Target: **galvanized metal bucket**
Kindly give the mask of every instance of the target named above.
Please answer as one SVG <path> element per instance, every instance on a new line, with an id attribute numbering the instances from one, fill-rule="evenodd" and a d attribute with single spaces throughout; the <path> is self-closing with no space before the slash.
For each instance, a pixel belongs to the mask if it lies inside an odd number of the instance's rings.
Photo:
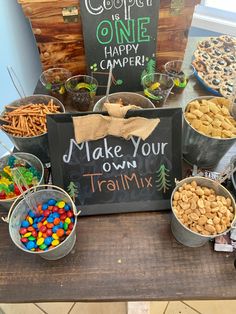
<path id="1" fill-rule="evenodd" d="M 16 156 L 22 159 L 27 161 L 31 165 L 40 173 L 40 177 L 38 185 L 40 185 L 44 183 L 44 167 L 41 161 L 35 156 L 31 154 L 27 153 L 20 152 L 18 153 L 14 153 L 14 156 Z M 4 200 L 0 200 L 0 206 L 5 209 L 8 210 L 9 210 L 14 201 L 19 197 L 17 195 L 16 197 L 9 199 Z M 7 160 L 9 157 L 9 155 L 6 155 L 0 159 L 0 163 L 5 164 Z"/>
<path id="2" fill-rule="evenodd" d="M 22 220 L 24 220 L 29 210 L 29 208 L 26 202 L 25 198 L 20 200 L 18 199 L 13 203 L 7 218 L 3 218 L 4 221 L 9 223 L 9 232 L 12 240 L 18 248 L 27 253 L 34 254 L 38 255 L 45 259 L 50 260 L 55 260 L 60 259 L 64 257 L 70 253 L 74 246 L 76 239 L 76 233 L 77 217 L 79 214 L 75 205 L 70 196 L 64 190 L 59 187 L 52 185 L 40 185 L 25 192 L 25 197 L 28 197 L 28 200 L 36 203 L 36 204 L 48 201 L 48 199 L 54 198 L 55 199 L 62 200 L 71 206 L 72 209 L 75 216 L 74 226 L 71 232 L 64 241 L 54 248 L 42 252 L 32 251 L 27 250 L 23 244 L 20 240 L 19 228 L 20 229 Z M 36 212 L 33 208 L 32 210 Z"/>
<path id="3" fill-rule="evenodd" d="M 236 138 L 220 139 L 206 136 L 200 133 L 193 128 L 188 122 L 184 116 L 183 127 L 183 157 L 186 161 L 192 165 L 196 165 L 202 168 L 211 168 L 217 165 L 220 160 L 230 148 L 236 141 Z M 211 96 L 203 96 L 194 99 L 190 101 L 206 99 L 209 100 L 215 97 Z M 184 108 L 184 112 L 185 112 L 188 105 Z"/>
<path id="4" fill-rule="evenodd" d="M 175 188 L 172 193 L 171 198 L 172 217 L 171 222 L 171 229 L 173 234 L 177 241 L 186 246 L 191 247 L 198 247 L 202 246 L 210 240 L 214 239 L 216 237 L 227 233 L 230 229 L 234 227 L 236 217 L 235 213 L 236 211 L 236 207 L 234 199 L 230 192 L 218 182 L 207 178 L 201 177 L 195 176 L 197 177 L 189 177 L 182 180 L 178 182 Z M 212 188 L 216 193 L 216 194 L 228 197 L 231 199 L 234 210 L 234 218 L 230 228 L 229 228 L 220 234 L 210 236 L 206 236 L 188 229 L 178 218 L 175 213 L 173 209 L 173 197 L 175 192 L 185 183 L 189 183 L 194 180 L 198 185 Z"/>
<path id="5" fill-rule="evenodd" d="M 132 105 L 140 106 L 142 109 L 147 108 L 155 108 L 154 104 L 147 98 L 140 94 L 135 93 L 131 92 L 118 92 L 109 95 L 109 101 L 112 103 L 118 102 L 120 98 L 121 99 L 125 105 L 131 104 Z M 97 111 L 96 112 L 104 110 L 103 109 L 103 104 L 104 104 L 106 100 L 106 95 L 99 100 L 97 102 L 94 106 L 93 111 Z"/>
<path id="6" fill-rule="evenodd" d="M 46 133 L 37 136 L 27 137 L 17 137 L 10 134 L 2 130 L 10 139 L 13 143 L 16 148 L 20 151 L 30 153 L 36 156 L 44 163 L 50 162 L 49 148 L 48 141 L 48 134 Z M 33 104 L 46 104 L 52 99 L 54 103 L 61 108 L 61 112 L 65 112 L 65 109 L 63 105 L 57 98 L 47 95 L 33 95 L 16 100 L 9 104 L 11 106 L 20 106 L 32 103 Z M 1 117 L 5 113 L 5 109 L 1 114 Z"/>

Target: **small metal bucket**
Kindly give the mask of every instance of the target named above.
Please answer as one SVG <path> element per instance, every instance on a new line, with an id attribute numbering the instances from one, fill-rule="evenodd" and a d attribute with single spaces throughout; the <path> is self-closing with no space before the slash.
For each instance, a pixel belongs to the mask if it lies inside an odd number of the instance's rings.
<path id="1" fill-rule="evenodd" d="M 2 130 L 10 139 L 13 143 L 16 148 L 20 151 L 30 153 L 38 157 L 44 163 L 50 162 L 49 148 L 48 141 L 48 134 L 46 133 L 37 136 L 25 137 L 17 137 L 10 134 Z M 46 104 L 52 99 L 55 105 L 60 106 L 61 112 L 65 112 L 65 109 L 63 105 L 57 98 L 47 95 L 33 95 L 16 100 L 9 104 L 11 106 L 15 106 L 20 107 L 20 106 L 32 103 L 33 104 Z M 1 114 L 2 117 L 5 113 L 5 109 Z M 2 121 L 1 124 L 5 124 Z"/>
<path id="2" fill-rule="evenodd" d="M 35 156 L 31 154 L 27 153 L 20 152 L 18 153 L 14 153 L 14 156 L 18 156 L 18 157 L 23 159 L 27 161 L 31 165 L 41 174 L 38 185 L 43 184 L 44 182 L 44 167 L 41 161 Z M 9 199 L 4 200 L 0 200 L 0 206 L 5 209 L 9 210 L 9 209 L 13 203 L 18 197 L 17 195 L 16 197 Z M 9 157 L 9 155 L 6 155 L 0 159 L 0 163 L 1 163 L 4 165 Z"/>
<path id="3" fill-rule="evenodd" d="M 186 161 L 192 165 L 196 165 L 203 168 L 211 168 L 217 165 L 220 160 L 230 148 L 236 141 L 236 138 L 220 139 L 207 136 L 200 133 L 193 128 L 188 122 L 184 115 L 183 130 L 183 156 Z M 200 100 L 204 99 L 209 100 L 215 97 L 211 96 L 204 96 L 193 99 L 189 103 L 195 100 Z M 188 105 L 184 108 L 184 112 L 185 112 Z"/>
<path id="4" fill-rule="evenodd" d="M 40 185 L 25 192 L 25 197 L 28 197 L 28 201 L 36 202 L 36 204 L 40 203 L 45 202 L 52 198 L 55 199 L 62 200 L 72 207 L 75 218 L 74 226 L 71 232 L 64 241 L 54 248 L 42 252 L 32 251 L 27 250 L 24 245 L 20 240 L 19 230 L 21 226 L 21 223 L 25 218 L 28 213 L 29 209 L 25 199 L 20 200 L 18 199 L 13 203 L 8 215 L 6 219 L 2 218 L 5 222 L 9 222 L 9 232 L 12 240 L 18 248 L 27 253 L 36 254 L 47 260 L 56 260 L 64 257 L 70 253 L 75 243 L 76 239 L 76 231 L 77 217 L 79 214 L 74 203 L 71 198 L 64 190 L 59 187 L 52 185 Z"/>
<path id="5" fill-rule="evenodd" d="M 234 225 L 236 216 L 235 215 L 236 207 L 235 202 L 233 197 L 228 190 L 219 183 L 210 179 L 196 176 L 197 177 L 189 177 L 182 180 L 178 182 L 175 188 L 172 193 L 171 198 L 172 217 L 171 222 L 171 229 L 173 234 L 177 241 L 186 246 L 191 247 L 198 247 L 202 246 L 210 240 L 215 238 L 228 232 Z M 216 235 L 208 236 L 203 235 L 199 233 L 193 231 L 186 227 L 178 218 L 175 213 L 173 209 L 173 197 L 175 192 L 185 183 L 189 183 L 194 180 L 199 185 L 211 188 L 215 191 L 217 195 L 221 195 L 227 197 L 231 199 L 234 210 L 234 218 L 231 224 L 231 227 L 226 230 L 222 233 Z"/>
<path id="6" fill-rule="evenodd" d="M 114 103 L 118 101 L 121 99 L 125 105 L 132 104 L 130 105 L 135 105 L 141 107 L 142 109 L 149 108 L 155 108 L 154 104 L 147 98 L 140 94 L 135 93 L 131 92 L 119 92 L 111 94 L 110 94 L 108 98 L 111 103 Z M 104 110 L 103 109 L 103 104 L 104 104 L 106 100 L 106 96 L 105 96 L 98 100 L 93 109 L 93 111 L 97 111 L 96 112 Z"/>

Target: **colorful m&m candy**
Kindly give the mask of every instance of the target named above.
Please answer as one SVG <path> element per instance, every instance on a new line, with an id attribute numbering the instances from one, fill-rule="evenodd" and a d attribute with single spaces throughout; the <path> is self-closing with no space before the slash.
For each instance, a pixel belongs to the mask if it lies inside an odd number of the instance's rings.
<path id="1" fill-rule="evenodd" d="M 31 208 L 23 221 L 22 219 L 21 226 L 19 232 L 22 242 L 27 250 L 34 251 L 44 251 L 49 250 L 57 246 L 64 241 L 74 228 L 74 214 L 69 204 L 62 200 L 49 199 L 48 201 L 38 205 L 36 214 Z"/>

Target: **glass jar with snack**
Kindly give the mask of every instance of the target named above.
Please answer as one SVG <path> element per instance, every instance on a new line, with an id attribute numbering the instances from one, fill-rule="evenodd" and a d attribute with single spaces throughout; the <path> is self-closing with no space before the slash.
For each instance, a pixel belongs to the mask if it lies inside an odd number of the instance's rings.
<path id="1" fill-rule="evenodd" d="M 171 90 L 175 93 L 182 93 L 184 89 L 187 85 L 190 77 L 194 74 L 195 69 L 194 68 L 191 64 L 187 66 L 183 65 L 183 60 L 175 60 L 173 61 L 167 62 L 164 66 L 164 67 L 166 74 L 173 78 L 174 84 L 173 90 Z"/>
<path id="2" fill-rule="evenodd" d="M 69 98 L 71 98 L 74 107 L 79 111 L 86 111 L 91 110 L 94 103 L 94 99 L 98 85 L 98 84 L 97 80 L 93 77 L 86 75 L 78 75 L 70 78 L 66 81 L 65 86 L 68 93 Z"/>
<path id="3" fill-rule="evenodd" d="M 144 90 L 144 95 L 150 99 L 156 107 L 163 107 L 174 85 L 172 78 L 165 74 L 159 73 L 151 73 L 153 74 L 148 74 L 143 77 L 142 79 L 142 83 Z"/>

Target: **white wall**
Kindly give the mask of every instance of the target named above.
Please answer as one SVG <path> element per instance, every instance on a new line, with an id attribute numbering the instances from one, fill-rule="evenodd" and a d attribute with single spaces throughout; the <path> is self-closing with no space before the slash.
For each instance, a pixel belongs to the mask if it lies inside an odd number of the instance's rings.
<path id="1" fill-rule="evenodd" d="M 36 44 L 34 38 L 29 22 L 24 16 L 21 7 L 17 2 L 17 0 L 0 0 L 0 111 L 2 111 L 5 104 L 7 104 L 19 98 L 19 96 L 12 83 L 7 70 L 7 66 L 12 66 L 20 81 L 25 91 L 26 95 L 31 95 L 41 72 L 41 65 Z M 0 132 L 0 139 L 12 146 L 11 143 L 1 130 Z M 5 152 L 0 146 L 0 157 Z"/>

